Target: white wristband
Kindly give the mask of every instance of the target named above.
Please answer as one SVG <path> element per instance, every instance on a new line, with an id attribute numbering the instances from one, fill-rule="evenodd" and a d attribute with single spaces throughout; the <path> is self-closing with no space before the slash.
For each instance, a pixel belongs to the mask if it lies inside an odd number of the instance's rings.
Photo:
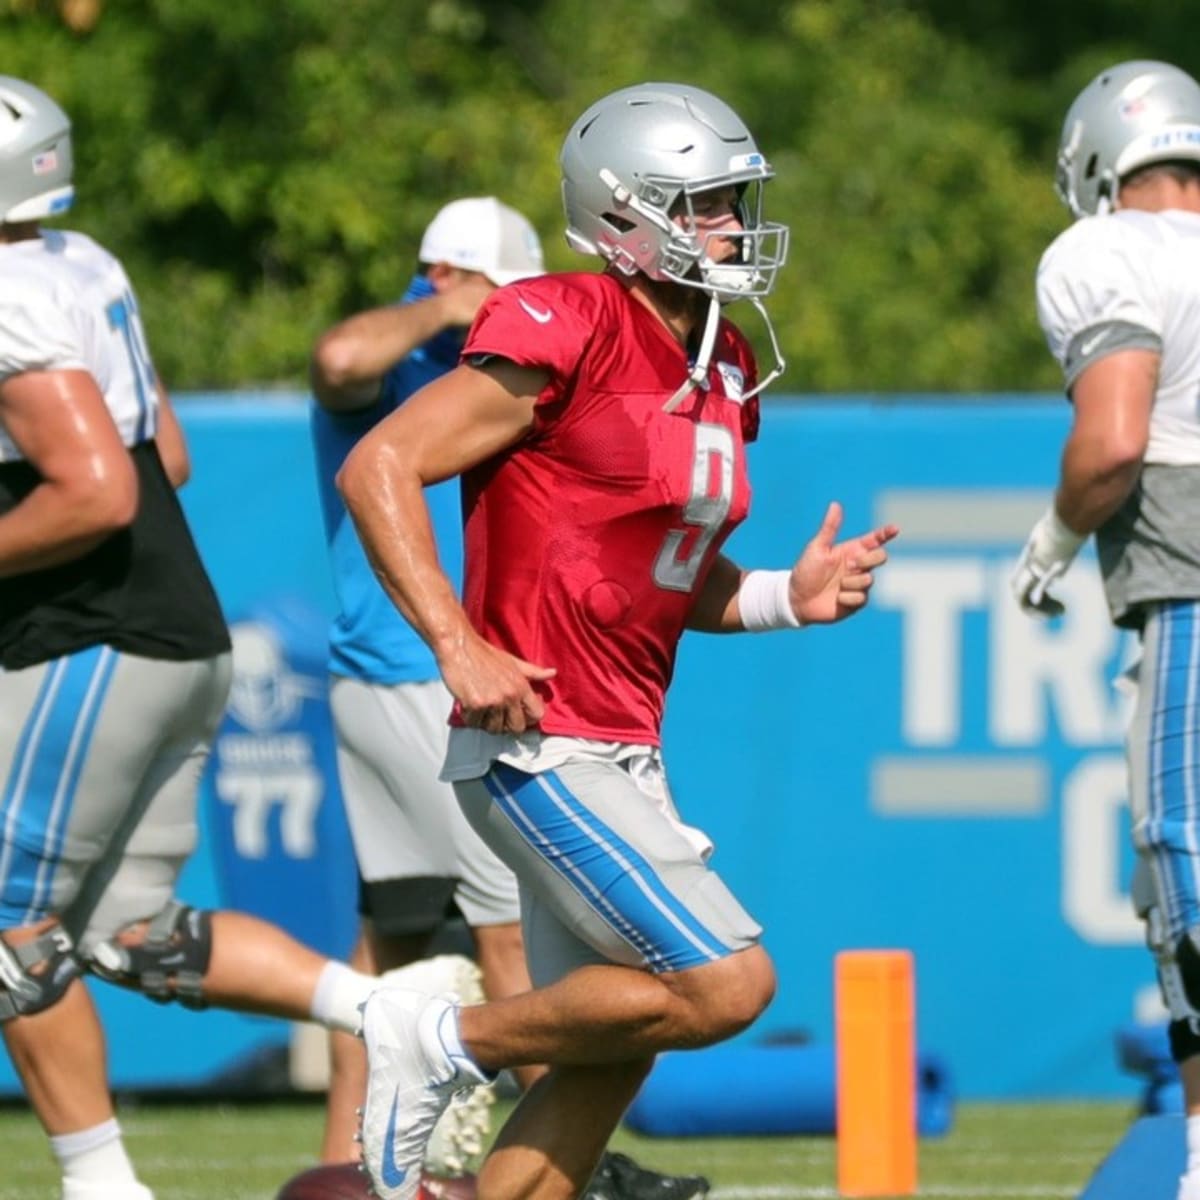
<path id="1" fill-rule="evenodd" d="M 741 622 L 746 631 L 756 632 L 799 627 L 802 623 L 792 608 L 790 600 L 790 570 L 752 570 L 743 577 L 737 594 Z"/>

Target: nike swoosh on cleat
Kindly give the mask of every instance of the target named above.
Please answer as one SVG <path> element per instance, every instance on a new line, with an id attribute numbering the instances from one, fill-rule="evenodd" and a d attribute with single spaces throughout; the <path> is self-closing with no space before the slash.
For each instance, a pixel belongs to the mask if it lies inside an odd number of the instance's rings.
<path id="1" fill-rule="evenodd" d="M 382 1153 L 381 1177 L 385 1185 L 391 1188 L 399 1187 L 404 1183 L 407 1176 L 407 1168 L 398 1167 L 394 1160 L 396 1125 L 398 1106 L 398 1089 L 393 1100 L 386 1129 Z"/>
<path id="2" fill-rule="evenodd" d="M 548 310 L 540 310 L 533 307 L 523 299 L 518 298 L 518 302 L 527 314 L 531 316 L 537 322 L 543 324 L 547 323 L 552 319 L 553 315 L 552 311 Z"/>

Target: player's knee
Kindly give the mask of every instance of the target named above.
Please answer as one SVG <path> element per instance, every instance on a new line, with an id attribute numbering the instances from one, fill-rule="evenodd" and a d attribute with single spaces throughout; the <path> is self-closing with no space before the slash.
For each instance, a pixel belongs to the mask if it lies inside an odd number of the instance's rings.
<path id="1" fill-rule="evenodd" d="M 697 1019 L 694 1044 L 703 1045 L 725 1040 L 741 1032 L 754 1022 L 769 1004 L 775 993 L 775 973 L 771 962 L 764 950 L 756 946 L 725 959 L 711 976 L 695 1008 Z"/>
<path id="2" fill-rule="evenodd" d="M 119 935 L 92 945 L 83 958 L 85 968 L 111 982 L 137 990 L 156 1002 L 165 1003 L 176 1000 L 186 1007 L 200 1009 L 207 1007 L 202 987 L 212 953 L 211 914 L 172 901 L 146 925 L 140 938 Z"/>
<path id="3" fill-rule="evenodd" d="M 723 1001 L 725 1028 L 721 1034 L 722 1038 L 733 1036 L 752 1024 L 768 1006 L 775 994 L 776 982 L 773 966 L 766 953 L 756 948 L 754 952 L 747 952 L 747 957 L 731 986 L 727 988 Z"/>
<path id="4" fill-rule="evenodd" d="M 1156 959 L 1159 984 L 1170 1018 L 1168 1030 L 1172 1059 L 1179 1063 L 1200 1054 L 1200 926 L 1195 926 L 1173 941 L 1168 937 L 1161 911 L 1155 903 L 1142 907 L 1139 913 L 1146 924 L 1147 942 Z"/>
<path id="5" fill-rule="evenodd" d="M 70 935 L 56 923 L 28 940 L 14 944 L 0 937 L 0 1023 L 22 1016 L 34 1015 L 51 1007 L 62 999 L 70 985 L 82 973 Z"/>

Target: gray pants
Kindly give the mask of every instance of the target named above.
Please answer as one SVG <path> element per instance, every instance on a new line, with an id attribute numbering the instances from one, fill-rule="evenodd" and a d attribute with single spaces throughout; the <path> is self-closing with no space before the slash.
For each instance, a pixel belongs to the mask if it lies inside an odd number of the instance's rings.
<path id="1" fill-rule="evenodd" d="M 499 761 L 482 777 L 454 783 L 466 817 L 502 859 L 513 868 L 519 881 L 526 954 L 534 985 L 543 987 L 582 965 L 610 962 L 661 972 L 679 971 L 710 963 L 756 943 L 762 931 L 707 863 L 712 846 L 702 832 L 681 822 L 666 786 L 656 754 L 616 761 L 572 761 L 532 775 Z"/>
<path id="2" fill-rule="evenodd" d="M 197 785 L 224 709 L 231 678 L 230 655 L 185 663 L 145 659 L 98 646 L 20 671 L 0 672 L 0 929 L 29 925 L 56 914 L 85 950 L 131 923 L 156 915 L 173 896 L 179 873 L 197 843 Z"/>
<path id="3" fill-rule="evenodd" d="M 360 874 L 366 883 L 420 877 L 439 877 L 453 882 L 455 903 L 469 927 L 514 923 L 519 917 L 516 879 L 466 822 L 450 786 L 437 778 L 446 750 L 451 696 L 440 681 L 380 685 L 334 676 L 330 695 L 342 792 Z"/>

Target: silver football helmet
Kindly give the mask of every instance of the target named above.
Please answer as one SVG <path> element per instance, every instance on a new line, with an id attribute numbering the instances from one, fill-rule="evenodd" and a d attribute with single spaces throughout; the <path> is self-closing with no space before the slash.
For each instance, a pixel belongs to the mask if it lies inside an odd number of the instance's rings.
<path id="1" fill-rule="evenodd" d="M 1057 160 L 1056 191 L 1076 218 L 1112 210 L 1121 178 L 1135 169 L 1159 161 L 1200 160 L 1200 86 L 1190 75 L 1175 66 L 1159 61 L 1137 60 L 1118 64 L 1100 73 L 1078 96 L 1065 117 Z"/>
<path id="2" fill-rule="evenodd" d="M 53 100 L 38 88 L 17 78 L 0 75 L 0 224 L 38 220 L 65 212 L 73 201 L 72 173 L 73 165 L 69 118 Z"/>
<path id="3" fill-rule="evenodd" d="M 648 277 L 698 288 L 721 302 L 768 295 L 786 258 L 789 228 L 763 219 L 762 187 L 774 174 L 743 121 L 725 102 L 698 88 L 670 83 L 646 83 L 614 91 L 589 107 L 569 130 L 560 155 L 568 243 L 579 252 L 601 256 L 628 276 L 640 271 Z M 738 253 L 731 261 L 714 262 L 694 230 L 692 200 L 698 193 L 728 185 L 738 189 L 741 232 L 719 234 L 737 244 Z M 673 218 L 684 215 L 682 226 Z"/>

